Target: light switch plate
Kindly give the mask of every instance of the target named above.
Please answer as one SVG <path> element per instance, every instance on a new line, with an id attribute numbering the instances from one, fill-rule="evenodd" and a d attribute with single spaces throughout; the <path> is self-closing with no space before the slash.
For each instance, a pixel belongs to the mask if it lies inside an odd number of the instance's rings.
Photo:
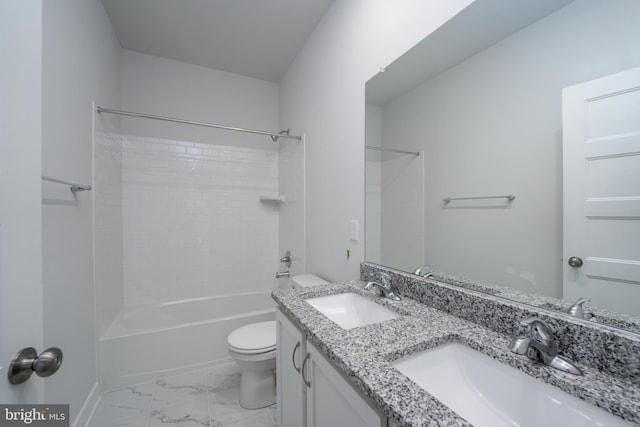
<path id="1" fill-rule="evenodd" d="M 358 241 L 359 239 L 359 221 L 357 220 L 351 220 L 350 223 L 350 239 L 353 241 Z"/>

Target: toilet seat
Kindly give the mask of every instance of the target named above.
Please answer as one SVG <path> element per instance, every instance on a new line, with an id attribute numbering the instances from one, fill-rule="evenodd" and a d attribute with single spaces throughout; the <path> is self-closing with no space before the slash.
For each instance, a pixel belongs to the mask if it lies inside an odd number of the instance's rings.
<path id="1" fill-rule="evenodd" d="M 258 354 L 270 352 L 276 349 L 276 321 L 267 321 L 250 324 L 239 328 L 230 333 L 228 337 L 228 344 L 231 351 L 242 354 Z"/>

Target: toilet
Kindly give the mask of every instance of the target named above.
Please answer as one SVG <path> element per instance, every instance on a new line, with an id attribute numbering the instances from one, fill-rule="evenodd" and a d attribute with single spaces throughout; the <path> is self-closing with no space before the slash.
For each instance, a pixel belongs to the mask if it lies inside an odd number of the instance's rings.
<path id="1" fill-rule="evenodd" d="M 275 369 L 276 365 L 276 320 L 249 324 L 236 329 L 230 333 L 227 339 L 229 354 L 241 368 L 240 405 L 247 409 L 258 409 L 273 405 L 276 401 Z M 292 277 L 292 288 L 304 288 L 328 283 L 317 276 L 309 274 Z"/>
<path id="2" fill-rule="evenodd" d="M 297 289 L 310 287 L 320 285 L 325 285 L 329 283 L 321 278 L 315 275 L 311 274 L 306 274 L 304 275 L 299 275 L 292 277 L 292 288 Z"/>
<path id="3" fill-rule="evenodd" d="M 240 405 L 247 409 L 258 409 L 273 405 L 276 401 L 275 381 L 276 351 L 276 322 L 275 320 L 249 324 L 236 329 L 229 334 L 228 339 L 229 354 L 241 368 Z"/>

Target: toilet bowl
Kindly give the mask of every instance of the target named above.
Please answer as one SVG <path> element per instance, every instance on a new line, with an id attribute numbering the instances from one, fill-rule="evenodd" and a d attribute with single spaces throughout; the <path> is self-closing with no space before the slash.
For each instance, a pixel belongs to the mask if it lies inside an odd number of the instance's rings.
<path id="1" fill-rule="evenodd" d="M 231 332 L 228 337 L 229 354 L 241 368 L 240 405 L 247 409 L 258 409 L 273 405 L 276 401 L 275 373 L 276 359 L 276 326 L 275 321 L 265 321 L 243 326 Z"/>
<path id="2" fill-rule="evenodd" d="M 241 368 L 240 405 L 247 409 L 258 409 L 273 405 L 276 401 L 275 369 L 276 365 L 276 321 L 265 321 L 243 326 L 231 332 L 228 337 L 228 350 L 230 355 Z M 309 274 L 292 277 L 292 288 L 304 288 L 328 283 L 317 276 Z"/>

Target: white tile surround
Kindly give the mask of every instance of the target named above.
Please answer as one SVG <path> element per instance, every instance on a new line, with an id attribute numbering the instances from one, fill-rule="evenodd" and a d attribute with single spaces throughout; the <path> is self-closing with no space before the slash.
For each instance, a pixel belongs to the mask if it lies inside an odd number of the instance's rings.
<path id="1" fill-rule="evenodd" d="M 125 307 L 219 294 L 226 294 L 258 289 L 272 289 L 275 284 L 273 277 L 278 264 L 278 205 L 259 201 L 260 195 L 278 193 L 278 154 L 277 150 L 227 146 L 135 136 L 124 136 L 122 140 L 122 165 L 124 300 Z"/>
<path id="2" fill-rule="evenodd" d="M 278 150 L 220 145 L 125 135 L 115 132 L 98 132 L 95 139 L 96 277 L 100 294 L 99 329 L 104 332 L 120 309 L 126 307 L 214 295 L 232 294 L 252 290 L 270 290 L 277 285 L 274 274 L 278 267 L 278 203 L 260 202 L 260 196 L 278 194 Z M 105 123 L 103 127 L 114 128 L 114 123 Z"/>
<path id="3" fill-rule="evenodd" d="M 183 375 L 169 377 L 151 382 L 103 393 L 88 427 L 136 427 L 169 425 L 182 426 L 217 426 L 276 427 L 276 406 L 257 410 L 245 410 L 238 405 L 239 396 L 240 370 L 236 363 L 230 362 L 212 369 Z"/>
<path id="4" fill-rule="evenodd" d="M 101 130 L 96 131 L 94 139 L 94 221 L 95 243 L 95 270 L 97 321 L 99 335 L 105 332 L 123 306 L 123 292 L 122 285 L 123 281 L 122 206 L 122 162 L 120 150 L 122 135 L 118 132 L 106 132 L 103 128 L 118 128 L 120 123 L 116 120 L 110 123 L 103 120 L 96 120 L 96 127 Z"/>

